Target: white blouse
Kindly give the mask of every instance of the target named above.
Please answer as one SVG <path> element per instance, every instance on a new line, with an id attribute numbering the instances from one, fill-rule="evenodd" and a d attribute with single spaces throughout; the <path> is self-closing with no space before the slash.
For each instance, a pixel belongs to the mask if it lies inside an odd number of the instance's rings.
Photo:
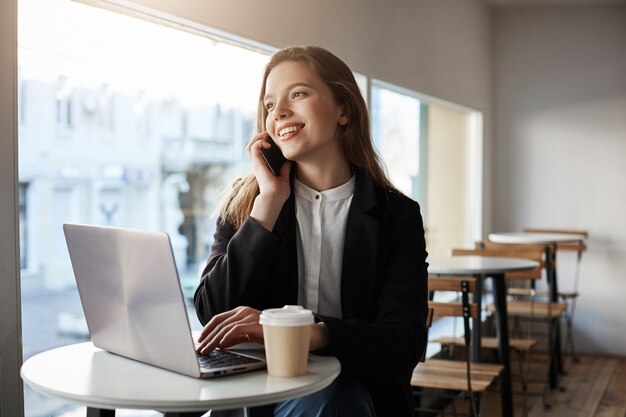
<path id="1" fill-rule="evenodd" d="M 335 188 L 321 192 L 311 189 L 296 179 L 294 184 L 295 192 L 297 228 L 297 249 L 299 278 L 298 293 L 298 304 L 320 314 L 341 318 L 341 278 L 345 232 L 348 213 L 354 192 L 356 178 L 353 176 L 348 182 Z"/>

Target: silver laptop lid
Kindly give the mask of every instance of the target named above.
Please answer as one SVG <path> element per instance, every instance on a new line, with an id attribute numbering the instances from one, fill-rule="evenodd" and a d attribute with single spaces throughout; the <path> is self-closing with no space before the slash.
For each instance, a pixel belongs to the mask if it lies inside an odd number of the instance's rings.
<path id="1" fill-rule="evenodd" d="M 200 375 L 183 296 L 169 238 L 166 233 L 86 225 L 64 224 L 64 231 L 80 296 L 93 344 L 110 352 L 195 377 Z"/>

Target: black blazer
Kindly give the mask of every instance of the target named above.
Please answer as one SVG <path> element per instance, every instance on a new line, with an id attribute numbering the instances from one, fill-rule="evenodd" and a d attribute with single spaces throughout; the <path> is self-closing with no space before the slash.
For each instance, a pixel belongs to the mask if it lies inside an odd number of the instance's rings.
<path id="1" fill-rule="evenodd" d="M 372 397 L 378 417 L 412 416 L 414 412 L 410 383 L 412 371 L 426 348 L 427 338 L 425 322 L 427 313 L 427 266 L 423 224 L 418 203 L 403 195 L 377 188 L 367 173 L 357 171 L 355 189 L 346 225 L 341 288 L 341 306 L 343 318 L 317 316 L 328 327 L 329 341 L 327 348 L 314 353 L 338 357 L 342 367 L 342 376 L 352 378 L 365 386 Z M 209 259 L 194 298 L 197 314 L 204 325 L 213 315 L 243 305 L 261 310 L 297 303 L 298 272 L 297 268 L 295 201 L 293 189 L 284 206 L 272 233 L 250 218 L 237 230 L 230 224 L 218 225 Z"/>

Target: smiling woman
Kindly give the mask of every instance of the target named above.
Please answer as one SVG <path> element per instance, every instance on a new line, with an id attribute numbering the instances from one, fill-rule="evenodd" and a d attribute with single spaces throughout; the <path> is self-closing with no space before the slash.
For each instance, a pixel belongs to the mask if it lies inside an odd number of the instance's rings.
<path id="1" fill-rule="evenodd" d="M 248 143 L 247 152 L 254 172 L 244 180 L 237 180 L 222 208 L 210 256 L 194 298 L 199 320 L 206 325 L 200 335 L 198 351 L 205 355 L 216 348 L 226 348 L 245 339 L 263 343 L 264 333 L 258 320 L 261 310 L 299 304 L 315 313 L 317 323 L 310 325 L 309 349 L 321 355 L 333 355 L 340 360 L 343 373 L 331 386 L 311 395 L 280 403 L 257 411 L 272 416 L 412 416 L 413 412 L 409 383 L 411 373 L 426 347 L 427 269 L 423 224 L 418 204 L 395 189 L 386 177 L 372 143 L 367 109 L 352 72 L 340 59 L 325 49 L 313 46 L 294 46 L 275 52 L 266 66 L 260 96 L 256 136 Z M 277 176 L 271 173 L 260 153 L 269 146 L 265 139 L 269 133 L 288 159 Z"/>

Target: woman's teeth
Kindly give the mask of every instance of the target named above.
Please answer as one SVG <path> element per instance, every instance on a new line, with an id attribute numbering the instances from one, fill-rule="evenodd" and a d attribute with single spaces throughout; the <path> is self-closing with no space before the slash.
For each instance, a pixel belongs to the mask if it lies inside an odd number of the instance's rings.
<path id="1" fill-rule="evenodd" d="M 283 136 L 289 133 L 291 133 L 299 130 L 304 126 L 291 126 L 280 130 L 279 132 L 279 136 Z"/>

